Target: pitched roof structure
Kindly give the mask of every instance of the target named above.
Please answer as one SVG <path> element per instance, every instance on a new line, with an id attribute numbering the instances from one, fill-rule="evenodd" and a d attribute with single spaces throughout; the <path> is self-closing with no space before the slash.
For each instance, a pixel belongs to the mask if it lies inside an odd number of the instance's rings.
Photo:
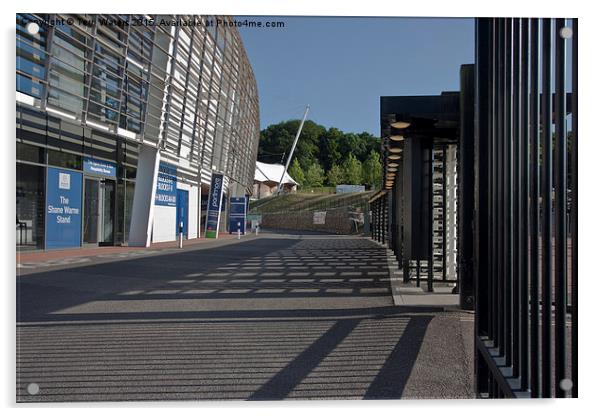
<path id="1" fill-rule="evenodd" d="M 280 164 L 269 164 L 257 161 L 256 164 L 254 181 L 264 183 L 269 182 L 278 184 L 282 176 L 284 170 L 284 166 Z M 298 183 L 286 172 L 283 179 L 283 184 L 287 184 L 298 185 Z"/>

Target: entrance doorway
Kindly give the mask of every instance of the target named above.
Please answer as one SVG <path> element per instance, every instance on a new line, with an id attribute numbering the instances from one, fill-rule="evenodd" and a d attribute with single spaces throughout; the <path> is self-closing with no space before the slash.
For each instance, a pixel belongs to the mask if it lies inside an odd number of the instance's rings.
<path id="1" fill-rule="evenodd" d="M 180 235 L 179 234 L 179 227 L 181 223 L 182 225 L 183 237 L 186 238 L 188 237 L 188 191 L 179 189 L 177 190 L 176 209 L 176 236 Z"/>
<path id="2" fill-rule="evenodd" d="M 115 217 L 114 213 L 115 201 L 115 181 L 107 179 L 86 177 L 84 181 L 84 203 L 83 240 L 84 244 L 114 245 L 114 225 Z"/>

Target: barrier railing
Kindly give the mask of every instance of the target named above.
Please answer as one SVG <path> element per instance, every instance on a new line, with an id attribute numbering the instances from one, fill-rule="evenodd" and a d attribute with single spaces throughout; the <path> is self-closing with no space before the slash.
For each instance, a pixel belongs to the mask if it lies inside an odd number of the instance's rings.
<path id="1" fill-rule="evenodd" d="M 478 18 L 476 24 L 475 157 L 475 205 L 476 312 L 475 317 L 476 391 L 482 397 L 577 397 L 577 156 L 577 19 L 554 19 Z M 568 83 L 566 69 L 569 64 L 572 75 Z"/>

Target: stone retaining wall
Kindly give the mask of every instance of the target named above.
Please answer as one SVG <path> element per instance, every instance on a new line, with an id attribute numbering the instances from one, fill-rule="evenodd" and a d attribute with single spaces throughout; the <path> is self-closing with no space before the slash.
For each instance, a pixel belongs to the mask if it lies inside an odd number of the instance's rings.
<path id="1" fill-rule="evenodd" d="M 261 227 L 276 229 L 311 231 L 321 231 L 336 234 L 354 234 L 362 232 L 363 223 L 359 222 L 356 231 L 353 218 L 358 218 L 357 213 L 350 212 L 348 208 L 336 208 L 338 209 L 323 210 L 326 214 L 324 224 L 314 224 L 314 211 L 303 211 L 279 213 L 262 213 L 261 222 Z"/>

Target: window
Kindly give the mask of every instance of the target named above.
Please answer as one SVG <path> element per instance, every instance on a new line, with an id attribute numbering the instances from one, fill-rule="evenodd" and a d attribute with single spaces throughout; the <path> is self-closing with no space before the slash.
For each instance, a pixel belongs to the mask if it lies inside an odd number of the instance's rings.
<path id="1" fill-rule="evenodd" d="M 40 249 L 44 247 L 44 242 L 45 196 L 45 167 L 17 163 L 16 176 L 16 243 L 18 248 L 23 249 L 31 248 L 34 249 Z"/>
<path id="2" fill-rule="evenodd" d="M 47 41 L 47 36 L 46 29 L 42 24 L 38 33 L 34 35 L 30 34 L 26 29 L 26 24 L 37 18 L 33 15 L 27 14 L 17 14 L 16 47 L 16 87 L 19 92 L 38 98 L 42 97 L 44 90 L 44 84 L 40 81 L 45 79 L 45 63 L 47 59 L 46 47 Z"/>
<path id="3" fill-rule="evenodd" d="M 72 169 L 81 170 L 82 168 L 82 157 L 79 155 L 68 153 L 63 151 L 59 151 L 48 149 L 48 164 L 51 165 Z"/>
<path id="4" fill-rule="evenodd" d="M 19 142 L 18 141 L 16 146 L 17 154 L 17 160 L 34 162 L 35 163 L 45 163 L 45 149 L 41 147 L 36 146 Z"/>

